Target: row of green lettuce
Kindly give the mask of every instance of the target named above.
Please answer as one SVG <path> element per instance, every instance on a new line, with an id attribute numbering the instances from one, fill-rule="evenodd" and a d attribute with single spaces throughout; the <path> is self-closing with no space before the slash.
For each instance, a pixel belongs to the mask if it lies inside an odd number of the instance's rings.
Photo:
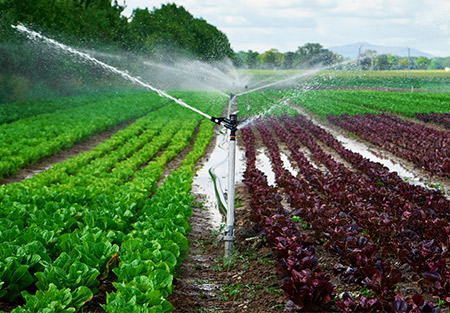
<path id="1" fill-rule="evenodd" d="M 351 115 L 369 113 L 377 113 L 381 112 L 392 113 L 413 117 L 415 113 L 431 113 L 429 112 L 441 113 L 450 112 L 450 93 L 412 92 L 393 92 L 362 90 L 312 90 L 308 91 L 296 90 L 286 90 L 282 91 L 272 90 L 268 90 L 263 92 L 268 96 L 273 96 L 278 99 L 286 99 L 291 105 L 304 107 L 309 110 L 316 113 L 320 116 L 325 117 L 329 114 L 340 115 L 345 113 Z"/>
<path id="2" fill-rule="evenodd" d="M 34 163 L 43 158 L 54 154 L 71 146 L 75 143 L 84 140 L 93 134 L 107 129 L 118 124 L 144 115 L 168 103 L 169 99 L 161 98 L 155 93 L 140 93 L 129 95 L 119 95 L 108 97 L 94 97 L 93 101 L 53 112 L 37 115 L 0 125 L 0 179 L 17 173 L 19 169 Z M 65 103 L 69 98 L 59 99 L 62 107 Z M 45 106 L 48 102 L 42 102 L 41 106 Z"/>
<path id="3" fill-rule="evenodd" d="M 16 308 L 12 312 L 74 312 L 78 310 L 90 311 L 92 297 L 97 293 L 100 285 L 117 277 L 113 284 L 116 291 L 107 295 L 107 302 L 103 306 L 107 312 L 166 312 L 174 309 L 166 299 L 173 289 L 172 281 L 174 272 L 189 249 L 186 235 L 190 228 L 188 220 L 192 212 L 190 191 L 196 160 L 202 156 L 212 136 L 214 124 L 176 104 L 171 103 L 146 115 L 90 151 L 79 155 L 23 182 L 0 186 L 0 302 L 26 303 Z M 209 114 L 218 114 L 224 106 L 224 99 L 216 95 L 207 93 L 179 93 L 179 97 Z M 195 140 L 193 147 L 183 161 L 181 166 L 168 177 L 161 187 L 155 187 L 168 163 L 190 145 Z"/>
<path id="4" fill-rule="evenodd" d="M 119 93 L 99 93 L 66 97 L 51 98 L 37 101 L 28 101 L 8 103 L 0 103 L 0 124 L 13 122 L 20 119 L 47 113 L 53 113 L 56 111 L 64 110 L 84 105 L 92 104 L 94 102 L 99 102 L 132 95 L 137 93 L 136 91 L 132 92 L 128 91 L 123 91 Z"/>

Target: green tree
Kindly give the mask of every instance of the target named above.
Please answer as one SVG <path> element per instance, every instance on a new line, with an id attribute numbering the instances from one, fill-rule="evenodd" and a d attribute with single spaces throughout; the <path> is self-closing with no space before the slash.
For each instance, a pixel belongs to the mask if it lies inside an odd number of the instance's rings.
<path id="1" fill-rule="evenodd" d="M 263 68 L 273 69 L 275 68 L 279 68 L 282 63 L 282 54 L 276 49 L 271 49 L 258 56 Z"/>
<path id="2" fill-rule="evenodd" d="M 362 69 L 367 70 L 373 70 L 374 66 L 374 60 L 377 54 L 377 53 L 375 50 L 367 49 L 360 55 L 359 59 Z"/>
<path id="3" fill-rule="evenodd" d="M 295 57 L 295 53 L 293 52 L 287 52 L 284 54 L 283 63 L 283 68 L 286 69 L 292 69 L 294 64 Z"/>
<path id="4" fill-rule="evenodd" d="M 239 52 L 235 53 L 232 59 L 233 63 L 234 66 L 238 68 L 242 68 L 246 67 L 245 60 L 247 53 L 244 51 L 237 51 Z"/>
<path id="5" fill-rule="evenodd" d="M 450 67 L 450 57 L 435 57 L 437 58 L 432 58 L 430 61 L 429 69 L 445 69 L 446 67 Z"/>
<path id="6" fill-rule="evenodd" d="M 385 54 L 380 54 L 382 55 L 378 55 L 375 59 L 375 64 L 378 70 L 386 70 L 390 69 L 390 62 L 389 64 L 388 56 Z"/>
<path id="7" fill-rule="evenodd" d="M 415 63 L 418 67 L 420 69 L 427 69 L 431 62 L 431 60 L 426 57 L 422 56 L 420 56 L 416 59 Z"/>
<path id="8" fill-rule="evenodd" d="M 398 66 L 402 69 L 408 69 L 409 61 L 409 59 L 407 58 L 401 58 L 398 62 Z"/>
<path id="9" fill-rule="evenodd" d="M 117 0 L 111 4 L 111 0 L 67 0 L 63 1 L 29 0 L 5 0 L 1 2 L 0 11 L 6 10 L 10 21 L 13 24 L 21 23 L 27 25 L 32 25 L 34 30 L 41 31 L 63 40 L 66 42 L 77 43 L 79 42 L 88 43 L 96 42 L 109 44 L 119 42 L 126 29 L 127 19 L 120 15 L 125 7 L 118 5 Z"/>
<path id="10" fill-rule="evenodd" d="M 234 54 L 230 44 L 226 35 L 220 31 L 214 26 L 209 24 L 203 19 L 195 19 L 192 26 L 192 30 L 194 34 L 194 38 L 196 39 L 196 45 L 195 49 L 196 55 L 205 61 L 209 61 L 222 60 L 226 58 L 232 58 Z"/>
<path id="11" fill-rule="evenodd" d="M 294 60 L 295 67 L 308 68 L 318 66 L 329 66 L 337 63 L 343 60 L 342 56 L 335 54 L 329 50 L 322 47 L 322 45 L 318 43 L 308 43 L 303 46 L 299 47 L 296 52 L 297 56 L 295 62 Z"/>
<path id="12" fill-rule="evenodd" d="M 179 7 L 175 4 L 167 4 L 150 12 L 146 9 L 137 9 L 133 11 L 132 19 L 129 25 L 132 36 L 131 43 L 134 49 L 145 52 L 159 52 L 167 57 L 179 54 L 186 54 L 197 57 L 206 61 L 223 60 L 221 59 L 233 57 L 233 52 L 227 37 L 215 27 L 209 24 L 204 20 L 195 18 L 182 6 Z"/>
<path id="13" fill-rule="evenodd" d="M 248 68 L 252 69 L 256 68 L 259 64 L 259 53 L 255 51 L 249 50 L 246 56 L 245 61 L 246 64 Z"/>

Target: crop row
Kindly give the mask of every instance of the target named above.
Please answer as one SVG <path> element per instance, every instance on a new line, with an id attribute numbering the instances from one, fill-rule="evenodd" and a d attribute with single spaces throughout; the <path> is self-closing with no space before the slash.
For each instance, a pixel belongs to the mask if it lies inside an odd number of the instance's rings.
<path id="1" fill-rule="evenodd" d="M 90 310 L 90 301 L 100 287 L 112 281 L 115 292 L 108 294 L 104 309 L 108 312 L 144 312 L 169 311 L 173 308 L 165 299 L 172 290 L 173 271 L 187 252 L 187 240 L 185 236 L 190 228 L 187 221 L 191 213 L 190 203 L 192 198 L 189 192 L 194 171 L 193 164 L 203 153 L 212 135 L 212 123 L 208 121 L 201 123 L 192 149 L 178 170 L 171 174 L 160 188 L 155 188 L 167 163 L 189 145 L 201 117 L 175 104 L 171 104 L 140 119 L 91 151 L 59 164 L 49 170 L 21 183 L 5 185 L 0 188 L 0 252 L 0 298 L 5 302 L 16 302 L 23 297 L 24 306 L 15 308 L 14 312 L 35 312 L 42 310 L 56 312 L 71 312 L 82 309 Z M 217 98 L 204 94 L 200 96 L 191 95 L 191 103 L 200 107 L 206 96 L 208 105 L 202 108 L 208 112 L 217 114 L 220 105 Z"/>
<path id="2" fill-rule="evenodd" d="M 238 98 L 239 104 L 239 113 L 242 116 L 258 116 L 275 115 L 277 116 L 281 114 L 295 114 L 298 112 L 296 110 L 286 105 L 281 97 L 274 97 L 275 91 L 269 90 L 258 92 L 253 92 L 245 95 Z"/>
<path id="3" fill-rule="evenodd" d="M 450 129 L 450 113 L 431 113 L 427 114 L 423 113 L 416 113 L 415 116 L 416 118 L 425 122 L 429 122 L 443 125 L 445 128 Z"/>
<path id="4" fill-rule="evenodd" d="M 282 272 L 282 287 L 285 293 L 297 308 L 303 308 L 309 311 L 329 307 L 332 299 L 333 287 L 325 273 L 320 269 L 313 244 L 299 229 L 288 215 L 282 204 L 283 198 L 274 187 L 269 186 L 265 174 L 256 168 L 256 156 L 253 131 L 249 128 L 243 128 L 242 137 L 245 143 L 247 166 L 244 176 L 244 182 L 247 186 L 251 196 L 252 219 L 265 233 L 267 241 L 271 246 Z"/>
<path id="5" fill-rule="evenodd" d="M 356 103 L 344 103 L 325 96 L 329 93 L 332 93 L 337 91 L 319 90 L 311 90 L 307 91 L 297 90 L 288 90 L 284 91 L 274 91 L 266 92 L 278 97 L 282 97 L 288 101 L 292 105 L 304 107 L 310 111 L 315 113 L 324 118 L 329 114 L 334 114 L 339 115 L 343 113 L 353 114 L 364 113 L 378 113 L 378 110 L 362 106 Z"/>
<path id="6" fill-rule="evenodd" d="M 434 174 L 445 177 L 450 175 L 450 134 L 444 131 L 440 131 L 415 123 L 407 121 L 391 115 L 381 114 L 377 115 L 368 114 L 364 115 L 343 115 L 339 117 L 330 114 L 328 118 L 331 122 L 349 131 L 374 144 L 393 153 L 398 156 L 406 159 Z"/>
<path id="7" fill-rule="evenodd" d="M 26 118 L 7 124 L 0 125 L 0 178 L 15 174 L 19 169 L 36 162 L 44 157 L 52 155 L 71 146 L 76 142 L 83 140 L 95 133 L 109 128 L 127 120 L 141 116 L 168 102 L 155 95 L 146 93 L 138 95 L 115 97 L 78 106 L 64 110 L 60 110 L 53 113 L 42 114 Z"/>
<path id="8" fill-rule="evenodd" d="M 421 93 L 399 92 L 365 91 L 343 90 L 338 90 L 334 91 L 327 91 L 323 96 L 338 102 L 340 102 L 345 106 L 349 104 L 353 104 L 389 113 L 396 113 L 408 116 L 413 117 L 415 112 L 422 112 L 426 113 L 431 112 L 446 112 L 448 109 L 448 104 L 450 100 L 449 94 L 437 93 Z M 363 113 L 367 112 L 359 112 Z"/>
<path id="9" fill-rule="evenodd" d="M 444 233 L 433 243 L 427 235 L 437 238 L 438 234 L 432 231 L 439 224 L 446 223 L 445 210 L 450 204 L 438 193 L 414 187 L 408 189 L 403 185 L 396 186 L 390 182 L 399 177 L 392 173 L 387 175 L 381 166 L 365 160 L 348 151 L 347 157 L 355 162 L 368 164 L 367 173 L 354 173 L 330 158 L 315 142 L 318 136 L 326 144 L 334 145 L 329 136 L 323 136 L 323 130 L 315 133 L 317 137 L 313 138 L 302 130 L 306 129 L 301 117 L 291 118 L 284 117 L 285 130 L 281 125 L 282 121 L 272 121 L 270 126 L 290 149 L 292 158 L 297 162 L 301 176 L 295 178 L 282 168 L 282 163 L 277 156 L 277 144 L 264 124 L 257 127 L 270 152 L 277 183 L 290 197 L 290 203 L 296 214 L 302 217 L 318 235 L 326 238 L 325 246 L 340 258 L 334 269 L 337 277 L 348 282 L 360 284 L 370 289 L 375 296 L 371 299 L 363 297 L 358 305 L 353 302 L 348 295 L 344 295 L 343 301 L 338 302 L 338 306 L 346 312 L 362 310 L 367 311 L 383 310 L 408 311 L 430 309 L 431 303 L 425 303 L 420 295 L 415 295 L 408 299 L 404 299 L 395 287 L 402 279 L 402 273 L 396 269 L 386 260 L 385 255 L 395 255 L 423 275 L 422 285 L 438 296 L 446 298 L 445 288 L 436 288 L 440 284 L 445 285 L 445 278 L 436 278 L 439 265 L 439 276 L 446 271 L 440 260 L 443 256 L 438 247 L 448 244 Z M 299 144 L 307 145 L 314 157 L 327 167 L 328 172 L 324 173 L 311 165 L 308 160 L 299 150 Z M 429 217 L 429 222 L 419 224 L 416 214 Z M 436 246 L 431 252 L 425 253 L 422 247 Z M 414 262 L 411 255 L 415 255 Z M 388 186 L 384 186 L 383 180 Z"/>
<path id="10" fill-rule="evenodd" d="M 277 83 L 272 88 L 277 88 L 289 86 L 293 86 L 306 88 L 328 86 L 333 87 L 342 86 L 347 87 L 351 86 L 358 87 L 367 87 L 371 86 L 381 88 L 398 88 L 411 90 L 412 86 L 416 90 L 420 89 L 424 90 L 449 91 L 450 81 L 449 75 L 445 71 L 439 70 L 416 70 L 410 71 L 410 76 L 409 78 L 407 70 L 388 70 L 366 71 L 359 72 L 358 70 L 336 70 L 331 70 L 313 71 L 298 70 L 246 70 L 262 85 L 268 85 L 272 83 Z"/>
<path id="11" fill-rule="evenodd" d="M 334 266 L 335 271 L 345 268 L 344 263 L 351 268 L 342 279 L 355 283 L 364 281 L 366 286 L 373 289 L 374 294 L 383 293 L 385 297 L 393 296 L 393 288 L 399 279 L 399 272 L 391 267 L 389 263 L 383 261 L 377 253 L 379 249 L 367 240 L 365 236 L 361 234 L 362 229 L 358 227 L 350 217 L 345 215 L 346 210 L 339 207 L 347 205 L 348 200 L 343 194 L 346 186 L 342 186 L 342 175 L 340 185 L 336 185 L 334 181 L 320 171 L 310 166 L 303 155 L 296 153 L 294 158 L 301 166 L 300 171 L 306 179 L 300 179 L 286 173 L 279 177 L 278 182 L 279 186 L 284 188 L 289 193 L 291 206 L 297 216 L 301 216 L 303 220 L 309 223 L 318 236 L 321 231 L 326 241 L 323 245 L 338 256 L 338 263 Z M 272 126 L 279 137 L 284 139 L 289 146 L 291 151 L 298 151 L 295 139 L 301 136 L 300 142 L 306 143 L 309 149 L 313 149 L 315 158 L 319 159 L 324 156 L 314 141 L 310 141 L 307 136 L 302 136 L 300 130 L 288 120 L 287 130 L 294 133 L 294 138 L 285 130 L 276 123 L 272 123 Z M 260 125 L 259 129 L 266 146 L 273 151 L 277 150 L 277 144 L 268 130 L 265 126 Z M 369 300 L 362 298 L 360 306 L 364 310 L 373 309 L 372 305 L 368 306 Z M 381 281 L 379 286 L 371 281 L 373 275 Z M 339 220 L 332 220 L 327 226 L 326 221 L 337 214 Z M 337 165 L 321 158 L 331 167 Z M 335 188 L 334 193 L 329 192 L 331 188 Z M 272 162 L 280 163 L 272 157 Z M 309 184 L 310 188 L 305 190 Z M 334 170 L 338 172 L 339 168 Z"/>
<path id="12" fill-rule="evenodd" d="M 71 108 L 90 104 L 94 102 L 110 101 L 115 98 L 120 98 L 132 95 L 130 92 L 119 95 L 115 93 L 110 93 L 92 94 L 67 97 L 54 98 L 43 100 L 21 102 L 9 103 L 0 103 L 0 124 L 6 123 L 10 123 L 17 120 L 36 115 L 56 112 L 54 111 L 65 110 Z"/>

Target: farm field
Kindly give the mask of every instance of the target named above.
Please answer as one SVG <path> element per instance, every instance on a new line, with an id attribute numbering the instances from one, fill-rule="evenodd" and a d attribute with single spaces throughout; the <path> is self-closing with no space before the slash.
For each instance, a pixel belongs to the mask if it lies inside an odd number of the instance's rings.
<path id="1" fill-rule="evenodd" d="M 408 152 L 415 154 L 414 161 L 424 157 L 427 161 L 412 167 L 426 168 L 427 176 L 444 176 L 447 187 L 450 176 L 448 165 L 450 153 L 448 149 L 449 132 L 443 127 L 435 127 L 447 118 L 447 113 L 417 114 L 423 120 L 438 122 L 425 125 L 404 120 L 418 112 L 448 112 L 450 107 L 447 95 L 431 94 L 429 98 L 419 95 L 415 100 L 413 94 L 367 91 L 319 91 L 303 92 L 266 90 L 263 94 L 252 94 L 240 102 L 242 115 L 252 115 L 252 109 L 264 112 L 264 102 L 268 113 L 280 114 L 283 104 L 294 103 L 308 109 L 307 117 L 292 110 L 297 108 L 291 105 L 284 112 L 293 116 L 271 117 L 243 130 L 247 161 L 244 181 L 251 195 L 252 218 L 265 233 L 267 242 L 272 245 L 283 272 L 282 287 L 298 309 L 302 308 L 307 311 L 395 311 L 402 305 L 409 310 L 425 305 L 422 296 L 436 301 L 445 284 L 443 280 L 447 257 L 443 250 L 430 248 L 436 255 L 419 256 L 425 251 L 421 247 L 437 244 L 442 248 L 448 244 L 438 244 L 437 234 L 433 235 L 426 229 L 427 211 L 431 214 L 429 218 L 437 222 L 440 211 L 443 215 L 441 221 L 446 223 L 450 201 L 443 194 L 431 188 L 405 183 L 397 174 L 347 149 L 327 131 L 316 124 L 329 125 L 326 119 L 348 131 L 347 136 L 365 140 L 366 144 L 375 143 L 381 151 L 389 146 L 406 159 Z M 262 152 L 269 157 L 276 180 L 269 185 L 269 177 L 272 173 L 263 172 L 255 165 Z M 420 212 L 420 225 L 406 226 Z M 333 302 L 332 292 L 341 293 L 341 301 Z M 443 153 L 432 158 L 426 157 L 427 153 Z M 334 256 L 331 266 L 328 262 L 329 252 Z M 259 108 L 248 105 L 257 100 Z M 442 267 L 432 267 L 438 259 Z M 425 266 L 419 266 L 414 262 L 426 262 Z M 449 237 L 446 233 L 442 238 L 446 243 Z M 370 229 L 375 230 L 379 234 L 370 234 Z M 392 144 L 387 137 L 398 141 Z M 433 148 L 427 144 L 435 144 L 440 146 Z M 431 229 L 443 229 L 434 225 Z M 323 119 L 315 118 L 312 112 Z M 366 216 L 370 223 L 364 223 Z M 425 146 L 419 148 L 419 142 Z M 415 292 L 421 296 L 409 294 Z"/>
<path id="2" fill-rule="evenodd" d="M 0 151 L 0 179 L 6 176 L 16 174 L 19 169 L 31 164 L 44 157 L 52 155 L 71 146 L 76 142 L 82 141 L 97 132 L 104 130 L 117 124 L 146 114 L 168 103 L 168 101 L 161 101 L 157 95 L 141 95 L 125 96 L 93 97 L 89 102 L 89 97 L 80 97 L 47 101 L 40 104 L 44 109 L 39 110 L 36 104 L 31 106 L 32 112 L 19 110 L 21 106 L 28 106 L 28 104 L 2 105 L 11 109 L 4 111 L 15 111 L 14 120 L 6 120 L 6 112 L 3 119 L 5 122 L 0 125 L 1 131 L 0 136 L 2 144 Z M 38 114 L 43 110 L 52 109 L 57 104 L 61 104 L 58 110 L 48 113 Z M 55 103 L 48 107 L 48 102 Z M 33 112 L 33 116 L 28 116 Z"/>
<path id="3" fill-rule="evenodd" d="M 1 247 L 0 276 L 0 309 L 17 312 L 54 312 L 95 311 L 102 304 L 107 312 L 171 311 L 172 306 L 165 299 L 173 290 L 172 281 L 176 267 L 188 252 L 187 234 L 190 228 L 187 222 L 192 213 L 190 192 L 195 162 L 204 152 L 212 136 L 213 124 L 208 121 L 201 121 L 198 115 L 152 94 L 144 94 L 139 101 L 142 110 L 147 106 L 147 114 L 93 149 L 61 163 L 46 171 L 20 183 L 3 185 L 0 190 Z M 204 93 L 181 93 L 176 96 L 184 97 L 209 113 L 219 113 L 223 106 L 223 97 Z M 180 154 L 179 167 L 167 176 L 162 186 L 156 187 L 168 163 Z M 136 106 L 136 98 L 130 97 L 119 110 L 122 114 Z M 59 122 L 62 110 L 45 116 L 43 120 Z M 80 124 L 88 117 L 94 117 L 91 113 L 76 118 L 69 107 L 70 114 Z M 46 124 L 41 122 L 41 127 L 45 130 Z M 106 110 L 97 103 L 99 109 Z M 90 301 L 99 297 L 100 301 Z M 71 127 L 72 132 L 79 130 Z"/>
<path id="4" fill-rule="evenodd" d="M 267 288 L 256 283 L 228 280 L 227 284 L 216 282 L 220 293 L 197 295 L 199 304 L 209 302 L 226 311 L 238 308 L 243 312 L 261 312 L 264 308 L 260 298 L 263 288 L 270 312 L 283 312 L 286 305 L 294 310 L 352 312 L 423 312 L 448 308 L 450 296 L 448 258 L 450 201 L 444 190 L 450 186 L 450 132 L 445 127 L 450 109 L 450 99 L 447 93 L 414 93 L 348 90 L 266 90 L 239 96 L 238 107 L 240 118 L 249 117 L 249 124 L 238 131 L 238 141 L 243 154 L 244 178 L 238 185 L 237 199 L 243 203 L 239 208 L 237 252 L 241 260 L 229 265 L 222 259 L 221 268 L 209 274 L 247 279 L 238 266 L 245 259 L 257 263 L 255 256 L 264 251 L 266 262 L 260 265 L 273 274 L 265 282 L 282 286 Z M 182 279 L 178 271 L 188 256 L 190 232 L 197 217 L 191 193 L 193 178 L 215 133 L 213 123 L 152 92 L 94 98 L 80 98 L 56 111 L 40 111 L 38 102 L 32 105 L 34 111 L 4 122 L 0 127 L 2 178 L 14 175 L 19 169 L 58 152 L 103 130 L 126 121 L 135 121 L 95 147 L 24 181 L 0 186 L 0 310 L 11 312 L 168 312 L 174 309 L 171 300 L 181 291 Z M 403 163 L 430 184 L 412 184 L 382 165 L 346 148 L 330 129 L 370 147 L 379 154 Z M 210 115 L 220 116 L 228 100 L 221 94 L 178 91 L 171 94 Z M 261 169 L 258 161 L 264 154 L 270 167 Z M 213 247 L 215 258 L 223 251 L 219 244 Z M 247 239 L 256 240 L 261 245 L 248 247 Z M 253 118 L 263 112 L 266 117 Z"/>
<path id="5" fill-rule="evenodd" d="M 266 88 L 291 88 L 300 87 L 306 89 L 313 89 L 330 88 L 334 89 L 345 88 L 382 89 L 380 90 L 393 89 L 444 92 L 450 92 L 450 73 L 443 70 L 414 70 L 410 71 L 410 78 L 407 70 L 371 71 L 361 71 L 361 78 L 358 71 L 346 70 L 329 70 L 325 69 L 323 70 L 240 70 L 240 74 L 251 76 L 255 82 L 262 82 L 266 85 L 276 83 L 273 87 L 269 86 Z M 282 81 L 295 76 L 299 78 L 294 81 L 290 80 Z M 251 79 L 249 85 L 253 85 Z"/>

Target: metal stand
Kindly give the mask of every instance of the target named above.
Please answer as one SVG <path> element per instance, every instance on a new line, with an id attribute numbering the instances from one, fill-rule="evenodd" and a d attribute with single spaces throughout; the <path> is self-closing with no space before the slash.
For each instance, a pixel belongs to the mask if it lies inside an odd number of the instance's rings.
<path id="1" fill-rule="evenodd" d="M 229 146 L 228 165 L 228 186 L 227 209 L 227 222 L 224 235 L 225 247 L 225 258 L 231 258 L 233 251 L 233 243 L 235 239 L 234 232 L 234 224 L 235 178 L 235 166 L 236 144 L 236 135 L 237 127 L 238 123 L 236 114 L 230 114 L 228 119 L 222 117 L 220 118 L 211 117 L 211 121 L 217 124 L 225 123 L 224 125 L 230 132 Z"/>

